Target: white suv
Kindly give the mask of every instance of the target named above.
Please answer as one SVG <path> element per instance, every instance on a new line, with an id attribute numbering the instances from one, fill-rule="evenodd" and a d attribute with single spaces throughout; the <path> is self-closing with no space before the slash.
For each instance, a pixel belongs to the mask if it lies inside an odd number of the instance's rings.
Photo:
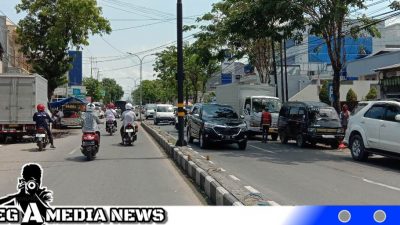
<path id="1" fill-rule="evenodd" d="M 371 153 L 395 157 L 400 157 L 400 102 L 393 100 L 361 102 L 356 109 L 353 116 L 351 116 L 349 122 L 344 141 L 349 146 L 353 159 L 360 161 L 366 160 Z"/>

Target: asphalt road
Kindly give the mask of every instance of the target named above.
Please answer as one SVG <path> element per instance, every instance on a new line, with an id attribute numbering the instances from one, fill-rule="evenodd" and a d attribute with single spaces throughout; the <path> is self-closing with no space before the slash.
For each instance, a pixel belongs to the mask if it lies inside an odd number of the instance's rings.
<path id="1" fill-rule="evenodd" d="M 54 192 L 54 200 L 53 205 L 202 205 L 206 204 L 205 200 L 159 148 L 146 132 L 140 129 L 137 142 L 133 146 L 125 147 L 118 144 L 121 140 L 119 133 L 111 137 L 102 130 L 101 147 L 96 159 L 92 161 L 86 161 L 80 150 L 81 130 L 72 130 L 74 134 L 64 138 L 55 140 L 56 150 L 47 149 L 43 152 L 37 152 L 35 144 L 31 143 L 7 145 L 0 146 L 0 196 L 16 192 L 17 179 L 20 175 L 21 168 L 25 163 L 32 162 L 38 163 L 44 168 L 43 185 Z"/>
<path id="2" fill-rule="evenodd" d="M 393 159 L 377 156 L 372 157 L 369 161 L 361 163 L 352 160 L 349 150 L 332 150 L 328 147 L 322 146 L 301 149 L 296 146 L 294 142 L 284 145 L 277 142 L 263 143 L 258 140 L 250 140 L 245 151 L 238 150 L 237 145 L 215 145 L 205 151 L 199 148 L 197 140 L 190 146 L 204 156 L 208 155 L 213 162 L 233 175 L 231 179 L 239 179 L 246 182 L 270 199 L 282 205 L 296 205 L 359 204 L 363 205 L 386 204 L 400 204 L 400 160 Z M 177 137 L 177 132 L 172 125 L 159 125 L 162 129 Z"/>

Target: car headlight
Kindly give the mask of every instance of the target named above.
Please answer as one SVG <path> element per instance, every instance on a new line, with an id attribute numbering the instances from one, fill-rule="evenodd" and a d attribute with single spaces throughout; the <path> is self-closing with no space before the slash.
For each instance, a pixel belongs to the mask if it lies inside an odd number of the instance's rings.
<path id="1" fill-rule="evenodd" d="M 207 122 L 204 123 L 204 128 L 208 128 L 211 129 L 215 127 L 215 125 Z"/>
<path id="2" fill-rule="evenodd" d="M 311 133 L 315 133 L 316 132 L 316 128 L 308 128 L 308 132 Z"/>

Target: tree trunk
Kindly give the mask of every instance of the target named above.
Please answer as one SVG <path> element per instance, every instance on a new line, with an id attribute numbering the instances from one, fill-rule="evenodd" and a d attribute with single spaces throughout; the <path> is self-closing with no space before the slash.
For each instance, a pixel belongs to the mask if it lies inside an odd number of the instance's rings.
<path id="1" fill-rule="evenodd" d="M 333 106 L 339 114 L 340 110 L 340 70 L 336 69 L 334 69 L 333 86 L 333 98 L 334 96 L 333 102 Z"/>

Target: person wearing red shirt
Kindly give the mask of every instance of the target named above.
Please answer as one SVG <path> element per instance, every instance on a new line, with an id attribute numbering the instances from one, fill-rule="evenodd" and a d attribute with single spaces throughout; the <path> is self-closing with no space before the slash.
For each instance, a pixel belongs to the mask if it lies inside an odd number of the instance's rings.
<path id="1" fill-rule="evenodd" d="M 261 119 L 261 123 L 260 125 L 262 129 L 262 141 L 263 143 L 267 143 L 268 139 L 268 134 L 270 126 L 271 126 L 272 118 L 268 108 L 267 106 L 265 109 L 264 108 L 262 114 Z"/>

